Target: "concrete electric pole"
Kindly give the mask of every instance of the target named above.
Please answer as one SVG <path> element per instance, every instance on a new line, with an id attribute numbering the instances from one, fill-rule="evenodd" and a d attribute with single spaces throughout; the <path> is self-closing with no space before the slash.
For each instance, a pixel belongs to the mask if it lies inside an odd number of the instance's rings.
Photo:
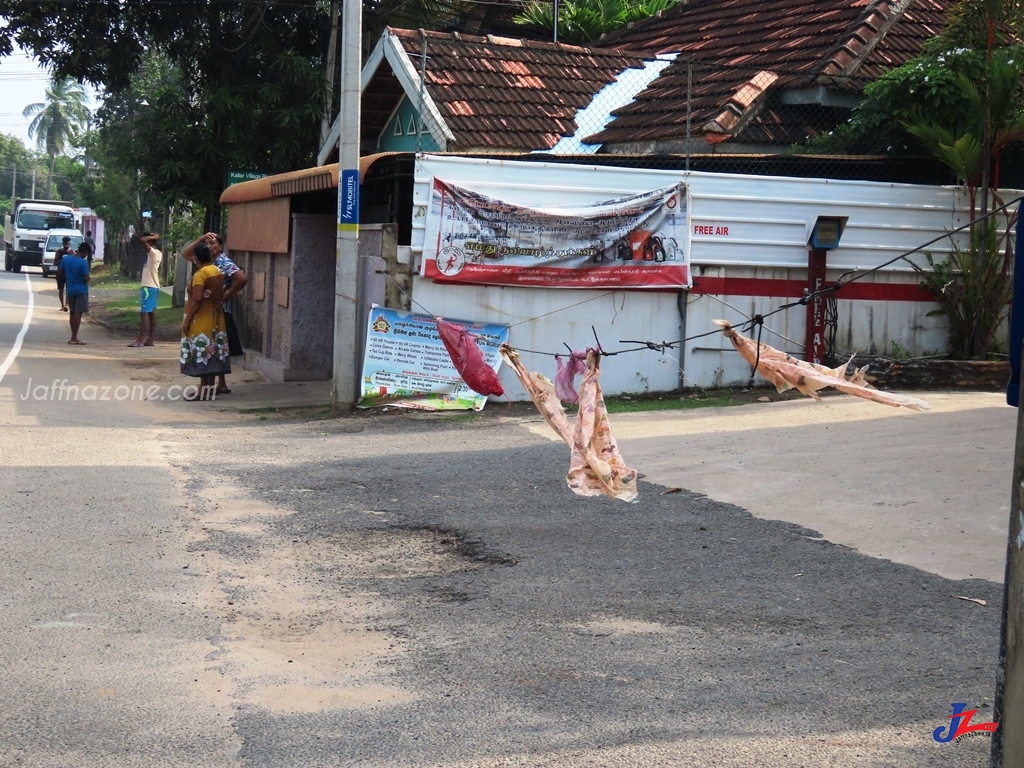
<path id="1" fill-rule="evenodd" d="M 356 352 L 358 348 L 357 332 L 360 326 L 358 238 L 360 177 L 359 166 L 361 91 L 361 0 L 344 0 L 342 19 L 342 37 L 339 114 L 339 176 L 338 195 L 332 407 L 335 412 L 351 409 L 357 400 L 358 384 L 360 373 Z"/>
<path id="2" fill-rule="evenodd" d="M 1020 406 L 1021 353 L 1024 333 L 1024 224 L 1021 220 L 1024 208 L 1022 204 L 1018 209 L 1014 274 L 1014 288 L 1011 321 L 1011 378 L 1007 393 L 1008 404 L 1018 407 L 1016 446 L 1012 482 L 1006 568 L 1005 572 L 1002 627 L 993 715 L 998 724 L 992 743 L 990 768 L 1021 768 L 1024 764 L 1024 415 Z"/>

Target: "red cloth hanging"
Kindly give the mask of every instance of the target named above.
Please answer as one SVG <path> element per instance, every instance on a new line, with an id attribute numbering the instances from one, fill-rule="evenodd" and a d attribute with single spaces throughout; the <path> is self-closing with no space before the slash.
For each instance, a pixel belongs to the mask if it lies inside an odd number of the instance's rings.
<path id="1" fill-rule="evenodd" d="M 495 372 L 486 362 L 482 352 L 477 345 L 475 335 L 470 333 L 460 326 L 446 321 L 440 318 L 435 318 L 439 334 L 456 369 L 468 387 L 479 394 L 487 396 L 491 395 L 500 396 L 505 394 Z"/>

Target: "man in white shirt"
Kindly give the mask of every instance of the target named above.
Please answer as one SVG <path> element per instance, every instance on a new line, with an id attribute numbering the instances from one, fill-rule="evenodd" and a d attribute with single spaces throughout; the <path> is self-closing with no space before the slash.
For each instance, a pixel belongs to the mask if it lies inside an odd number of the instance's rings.
<path id="1" fill-rule="evenodd" d="M 156 312 L 160 287 L 159 276 L 159 268 L 163 258 L 162 252 L 154 247 L 154 243 L 159 240 L 159 235 L 151 232 L 143 232 L 139 239 L 147 249 L 146 262 L 142 271 L 140 298 L 140 329 L 137 339 L 127 346 L 134 347 L 153 346 L 156 324 Z M 148 317 L 148 334 L 147 331 L 147 315 Z"/>

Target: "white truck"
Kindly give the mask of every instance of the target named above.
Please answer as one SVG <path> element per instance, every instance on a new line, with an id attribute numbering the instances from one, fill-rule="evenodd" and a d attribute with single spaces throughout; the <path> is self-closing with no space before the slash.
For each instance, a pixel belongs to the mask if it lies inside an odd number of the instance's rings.
<path id="1" fill-rule="evenodd" d="M 76 213 L 73 204 L 63 201 L 26 199 L 15 199 L 10 214 L 5 217 L 4 228 L 5 254 L 5 271 L 20 272 L 23 266 L 37 266 L 41 268 L 45 242 L 51 229 L 76 229 Z"/>

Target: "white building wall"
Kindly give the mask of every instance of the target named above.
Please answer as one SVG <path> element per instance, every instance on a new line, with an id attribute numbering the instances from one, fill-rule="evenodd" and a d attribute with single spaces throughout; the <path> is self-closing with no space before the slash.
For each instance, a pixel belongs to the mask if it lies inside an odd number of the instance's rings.
<path id="1" fill-rule="evenodd" d="M 414 311 L 449 318 L 510 325 L 510 345 L 520 351 L 523 362 L 528 370 L 541 372 L 553 380 L 556 369 L 554 353 L 568 354 L 567 343 L 577 350 L 596 346 L 593 327 L 604 350 L 609 351 L 638 346 L 619 342 L 624 339 L 658 339 L 673 342 L 682 338 L 677 300 L 681 292 L 594 291 L 586 290 L 559 291 L 535 288 L 446 285 L 415 277 L 413 287 Z M 678 389 L 680 385 L 679 350 L 664 355 L 647 351 L 611 356 L 602 362 L 602 388 L 608 393 L 663 392 Z M 529 400 L 516 376 L 504 365 L 499 372 L 500 383 L 512 400 Z"/>
<path id="2" fill-rule="evenodd" d="M 852 270 L 863 274 L 931 240 L 937 241 L 926 249 L 940 262 L 952 249 L 947 233 L 969 221 L 969 206 L 963 188 L 832 180 L 767 177 L 445 157 L 425 155 L 417 162 L 413 210 L 412 248 L 416 264 L 422 249 L 432 176 L 501 199 L 529 206 L 590 202 L 643 192 L 682 180 L 688 186 L 689 239 L 680 245 L 688 253 L 696 285 L 691 293 L 640 291 L 593 291 L 438 284 L 416 277 L 413 285 L 414 310 L 459 319 L 509 324 L 511 345 L 524 351 L 526 368 L 554 375 L 553 353 L 594 345 L 594 328 L 606 352 L 637 347 L 619 340 L 670 342 L 692 339 L 664 353 L 646 350 L 609 357 L 602 366 L 602 387 L 610 394 L 747 383 L 751 371 L 711 323 L 718 317 L 739 325 L 755 314 L 767 315 L 797 299 L 793 294 L 771 295 L 778 281 L 807 282 L 807 241 L 817 216 L 836 216 L 848 219 L 838 248 L 827 253 L 829 283 Z M 929 301 L 847 300 L 838 293 L 838 353 L 887 354 L 894 341 L 914 355 L 946 348 L 946 327 L 942 318 L 927 316 L 937 306 Z M 807 308 L 800 305 L 767 317 L 761 340 L 802 358 Z M 699 294 L 702 277 L 755 280 L 761 295 Z M 859 279 L 882 286 L 892 284 L 916 285 L 919 280 L 909 263 L 899 260 Z M 513 400 L 527 398 L 515 378 L 503 369 L 502 381 Z M 960 247 L 966 247 L 966 232 L 954 236 Z M 913 257 L 920 264 L 926 263 L 920 252 Z M 1020 195 L 1006 190 L 1004 200 Z"/>

